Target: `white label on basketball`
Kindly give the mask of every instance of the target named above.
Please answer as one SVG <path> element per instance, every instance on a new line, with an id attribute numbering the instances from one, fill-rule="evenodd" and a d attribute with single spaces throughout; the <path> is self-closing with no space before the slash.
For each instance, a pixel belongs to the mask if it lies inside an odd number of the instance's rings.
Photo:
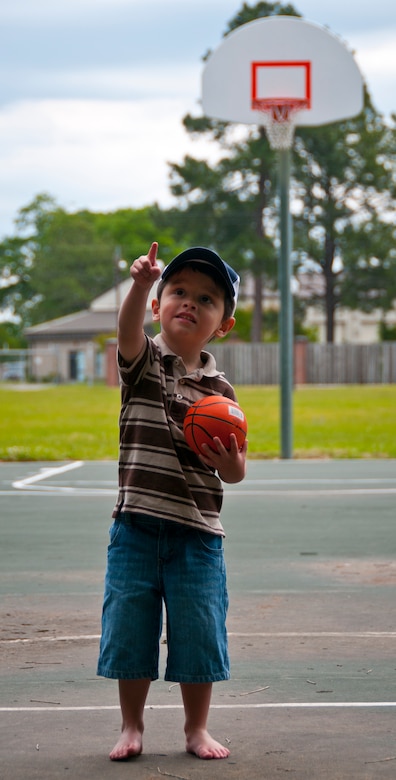
<path id="1" fill-rule="evenodd" d="M 231 416 L 234 416 L 243 421 L 244 419 L 244 414 L 240 408 L 229 405 L 231 406 L 228 407 L 228 411 Z"/>

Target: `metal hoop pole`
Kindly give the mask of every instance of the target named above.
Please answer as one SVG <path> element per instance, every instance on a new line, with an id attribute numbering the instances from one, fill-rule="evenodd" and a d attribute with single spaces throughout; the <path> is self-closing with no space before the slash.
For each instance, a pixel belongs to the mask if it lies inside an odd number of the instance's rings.
<path id="1" fill-rule="evenodd" d="M 279 286 L 281 303 L 279 318 L 280 332 L 280 389 L 281 411 L 281 458 L 288 459 L 293 458 L 293 425 L 292 404 L 293 382 L 293 302 L 291 292 L 291 262 L 292 230 L 290 210 L 290 179 L 291 157 L 290 149 L 280 149 L 278 153 L 279 163 L 280 230 Z"/>

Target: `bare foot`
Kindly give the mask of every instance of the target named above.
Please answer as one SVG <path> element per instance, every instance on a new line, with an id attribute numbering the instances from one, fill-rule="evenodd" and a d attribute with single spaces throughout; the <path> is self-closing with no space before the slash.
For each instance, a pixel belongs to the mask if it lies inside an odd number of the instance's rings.
<path id="1" fill-rule="evenodd" d="M 227 758 L 230 754 L 229 750 L 218 742 L 214 740 L 206 730 L 201 730 L 191 734 L 189 737 L 187 734 L 186 745 L 186 751 L 195 754 L 198 758 L 206 760 Z"/>
<path id="2" fill-rule="evenodd" d="M 115 761 L 120 760 L 126 760 L 132 757 L 140 755 L 142 751 L 142 733 L 138 730 L 130 728 L 125 728 L 122 732 L 120 737 L 115 746 L 109 755 L 110 759 Z"/>

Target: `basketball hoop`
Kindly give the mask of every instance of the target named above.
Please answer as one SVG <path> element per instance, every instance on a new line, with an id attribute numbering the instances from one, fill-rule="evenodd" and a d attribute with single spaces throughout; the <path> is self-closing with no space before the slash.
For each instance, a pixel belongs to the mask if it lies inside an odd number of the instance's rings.
<path id="1" fill-rule="evenodd" d="M 292 146 L 296 121 L 298 115 L 301 110 L 307 107 L 307 101 L 300 99 L 287 98 L 287 99 L 276 98 L 270 99 L 255 99 L 252 103 L 252 108 L 262 113 L 262 121 L 271 149 L 278 150 L 290 149 Z"/>

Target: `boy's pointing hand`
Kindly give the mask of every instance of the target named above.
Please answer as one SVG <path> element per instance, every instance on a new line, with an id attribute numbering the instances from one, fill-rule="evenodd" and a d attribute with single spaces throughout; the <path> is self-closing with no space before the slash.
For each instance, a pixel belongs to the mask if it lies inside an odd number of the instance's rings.
<path id="1" fill-rule="evenodd" d="M 153 241 L 147 255 L 143 255 L 136 259 L 132 265 L 130 271 L 132 277 L 135 283 L 141 287 L 146 289 L 151 287 L 161 274 L 161 268 L 157 261 L 158 243 Z"/>

